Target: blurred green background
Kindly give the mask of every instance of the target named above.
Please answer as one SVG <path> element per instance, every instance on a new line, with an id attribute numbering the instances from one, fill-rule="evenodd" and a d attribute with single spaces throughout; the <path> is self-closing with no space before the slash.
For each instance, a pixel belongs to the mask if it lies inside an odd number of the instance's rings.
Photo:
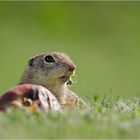
<path id="1" fill-rule="evenodd" d="M 97 94 L 102 96 L 102 95 L 111 93 L 116 96 L 122 96 L 127 98 L 135 96 L 140 94 L 140 20 L 140 2 L 96 2 L 91 2 L 0 2 L 0 93 L 1 93 L 18 83 L 23 72 L 28 59 L 35 54 L 44 51 L 53 50 L 66 52 L 75 62 L 77 66 L 77 83 L 71 88 L 76 92 L 83 97 L 92 97 Z"/>

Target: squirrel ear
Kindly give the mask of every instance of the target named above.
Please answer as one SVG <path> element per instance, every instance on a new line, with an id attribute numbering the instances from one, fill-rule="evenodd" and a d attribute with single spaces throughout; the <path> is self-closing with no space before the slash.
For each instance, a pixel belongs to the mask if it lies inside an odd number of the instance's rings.
<path id="1" fill-rule="evenodd" d="M 34 58 L 31 58 L 28 62 L 29 66 L 33 66 Z"/>

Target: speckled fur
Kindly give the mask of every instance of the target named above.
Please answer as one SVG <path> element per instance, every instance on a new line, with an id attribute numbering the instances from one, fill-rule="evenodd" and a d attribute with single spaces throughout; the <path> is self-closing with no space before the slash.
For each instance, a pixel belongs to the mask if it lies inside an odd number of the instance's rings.
<path id="1" fill-rule="evenodd" d="M 66 83 L 69 79 L 69 78 L 73 73 L 74 72 L 69 69 L 71 68 L 75 69 L 76 67 L 74 63 L 65 53 L 57 52 L 46 52 L 36 55 L 29 60 L 28 63 L 28 64 L 24 73 L 20 84 L 27 83 L 29 83 L 41 85 L 45 87 L 51 91 L 57 98 L 60 102 L 60 103 L 69 107 L 73 106 L 77 101 L 81 102 L 82 104 L 84 103 L 82 99 L 77 96 L 74 92 L 70 91 Z M 54 58 L 55 62 L 51 63 L 46 63 L 44 59 L 47 55 L 50 55 Z M 60 78 L 63 76 L 65 76 L 65 78 Z"/>

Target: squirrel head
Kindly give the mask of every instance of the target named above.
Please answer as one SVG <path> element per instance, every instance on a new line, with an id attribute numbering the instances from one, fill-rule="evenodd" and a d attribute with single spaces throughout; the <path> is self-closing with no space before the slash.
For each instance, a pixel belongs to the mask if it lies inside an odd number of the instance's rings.
<path id="1" fill-rule="evenodd" d="M 42 85 L 48 88 L 49 89 L 53 88 L 53 86 L 60 86 L 64 84 L 68 81 L 70 77 L 75 71 L 76 66 L 75 65 L 73 61 L 69 58 L 67 54 L 60 52 L 46 52 L 39 54 L 31 58 L 28 62 L 28 64 L 25 71 L 23 76 L 21 84 L 22 83 L 30 83 Z"/>

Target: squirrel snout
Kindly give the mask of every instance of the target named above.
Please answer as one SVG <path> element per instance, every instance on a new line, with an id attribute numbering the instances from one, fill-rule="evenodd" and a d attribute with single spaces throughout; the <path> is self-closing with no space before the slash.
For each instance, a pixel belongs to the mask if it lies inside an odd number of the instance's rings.
<path id="1" fill-rule="evenodd" d="M 74 65 L 69 65 L 68 68 L 69 71 L 72 72 L 75 70 L 76 66 Z"/>

